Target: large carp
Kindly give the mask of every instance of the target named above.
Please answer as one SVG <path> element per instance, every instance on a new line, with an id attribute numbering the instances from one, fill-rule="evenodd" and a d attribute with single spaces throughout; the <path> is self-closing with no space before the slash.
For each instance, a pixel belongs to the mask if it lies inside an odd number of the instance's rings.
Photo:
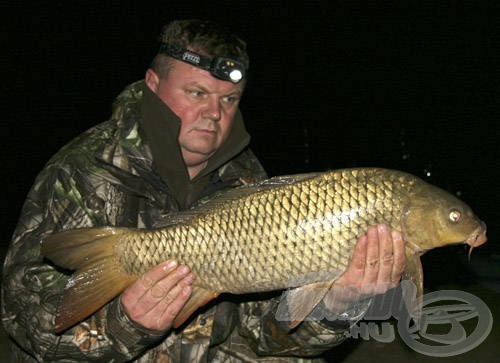
<path id="1" fill-rule="evenodd" d="M 86 228 L 61 232 L 44 238 L 41 247 L 42 254 L 56 264 L 67 269 L 76 270 L 69 279 L 59 306 L 55 324 L 55 332 L 61 332 L 89 316 L 119 294 L 152 267 L 168 259 L 174 259 L 189 266 L 196 275 L 191 298 L 176 320 L 174 326 L 178 327 L 199 307 L 222 293 L 240 294 L 284 289 L 290 293 L 297 290 L 314 292 L 309 300 L 301 296 L 299 306 L 294 306 L 290 298 L 292 326 L 305 319 L 312 309 L 325 295 L 317 293 L 319 287 L 328 287 L 346 268 L 351 258 L 358 237 L 366 232 L 368 226 L 383 223 L 401 232 L 404 238 L 407 261 L 404 277 L 415 282 L 420 297 L 423 290 L 423 280 L 420 256 L 426 251 L 441 246 L 458 243 L 467 243 L 471 249 L 486 242 L 486 227 L 466 204 L 449 193 L 413 175 L 395 170 L 379 168 L 352 168 L 331 171 L 274 177 L 264 181 L 234 188 L 189 211 L 175 214 L 171 221 L 161 228 L 153 230 L 114 227 Z"/>

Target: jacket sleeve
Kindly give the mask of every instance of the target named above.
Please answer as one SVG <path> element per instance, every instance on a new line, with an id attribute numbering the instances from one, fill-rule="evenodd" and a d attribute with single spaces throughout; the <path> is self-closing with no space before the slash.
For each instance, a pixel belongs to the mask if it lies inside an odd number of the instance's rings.
<path id="1" fill-rule="evenodd" d="M 109 222 L 106 199 L 110 193 L 109 184 L 97 175 L 89 172 L 81 173 L 77 170 L 59 166 L 48 166 L 40 173 L 27 198 L 4 263 L 2 290 L 2 318 L 5 329 L 20 347 L 38 360 L 90 361 L 91 360 L 122 361 L 136 356 L 154 342 L 154 337 L 136 328 L 126 317 L 119 307 L 118 299 L 115 299 L 85 321 L 59 335 L 54 334 L 53 328 L 57 305 L 69 275 L 49 263 L 40 254 L 40 242 L 47 235 L 65 229 L 102 225 Z"/>
<path id="2" fill-rule="evenodd" d="M 341 319 L 336 320 L 321 311 L 322 307 L 318 305 L 309 317 L 295 328 L 290 331 L 287 321 L 278 319 L 276 314 L 280 300 L 278 296 L 268 300 L 247 302 L 240 305 L 239 313 L 240 319 L 239 334 L 247 339 L 250 346 L 257 356 L 281 356 L 310 357 L 317 356 L 342 343 L 348 336 L 349 328 L 365 315 L 371 301 L 362 302 Z"/>

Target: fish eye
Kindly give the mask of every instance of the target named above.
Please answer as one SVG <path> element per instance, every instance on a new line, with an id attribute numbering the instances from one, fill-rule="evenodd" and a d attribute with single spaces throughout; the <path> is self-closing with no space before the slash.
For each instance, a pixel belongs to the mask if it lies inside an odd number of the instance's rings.
<path id="1" fill-rule="evenodd" d="M 461 216 L 461 212 L 459 210 L 453 209 L 455 210 L 451 210 L 449 214 L 449 218 L 451 222 L 456 223 L 460 220 Z"/>

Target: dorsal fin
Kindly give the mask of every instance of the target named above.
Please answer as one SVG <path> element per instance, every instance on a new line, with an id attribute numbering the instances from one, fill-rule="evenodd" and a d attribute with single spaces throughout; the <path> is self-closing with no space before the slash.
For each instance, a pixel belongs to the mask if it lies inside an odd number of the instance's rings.
<path id="1" fill-rule="evenodd" d="M 175 224 L 182 223 L 186 223 L 191 219 L 210 211 L 219 209 L 222 204 L 258 193 L 263 193 L 270 189 L 275 189 L 280 186 L 286 186 L 315 177 L 322 173 L 307 173 L 292 175 L 278 176 L 261 181 L 244 185 L 226 190 L 219 193 L 215 193 L 213 197 L 206 201 L 199 204 L 196 208 L 180 212 L 170 213 L 161 217 L 155 223 L 155 228 L 163 228 Z"/>
<path id="2" fill-rule="evenodd" d="M 282 186 L 286 186 L 290 185 L 313 178 L 321 174 L 317 172 L 313 172 L 311 173 L 307 173 L 290 175 L 278 176 L 261 181 L 244 185 L 227 190 L 219 194 L 202 204 L 201 203 L 200 209 L 204 206 L 211 208 L 225 202 L 245 197 L 254 194 L 268 191 L 270 189 L 276 189 Z"/>

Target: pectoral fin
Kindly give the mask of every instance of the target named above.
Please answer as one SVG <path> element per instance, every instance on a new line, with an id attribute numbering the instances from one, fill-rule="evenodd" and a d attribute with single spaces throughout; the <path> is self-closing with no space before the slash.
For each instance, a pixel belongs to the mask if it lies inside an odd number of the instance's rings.
<path id="1" fill-rule="evenodd" d="M 277 311 L 276 316 L 278 320 L 285 320 L 289 322 L 289 328 L 292 329 L 299 325 L 311 312 L 314 308 L 324 297 L 329 290 L 333 282 L 321 282 L 310 284 L 285 291 L 282 296 Z"/>
<path id="2" fill-rule="evenodd" d="M 402 279 L 408 281 L 402 285 L 403 291 L 403 298 L 409 314 L 418 325 L 422 312 L 423 282 L 423 270 L 419 254 L 413 254 L 407 258 L 405 269 L 403 273 Z M 411 282 L 413 286 L 409 286 L 408 282 Z"/>

